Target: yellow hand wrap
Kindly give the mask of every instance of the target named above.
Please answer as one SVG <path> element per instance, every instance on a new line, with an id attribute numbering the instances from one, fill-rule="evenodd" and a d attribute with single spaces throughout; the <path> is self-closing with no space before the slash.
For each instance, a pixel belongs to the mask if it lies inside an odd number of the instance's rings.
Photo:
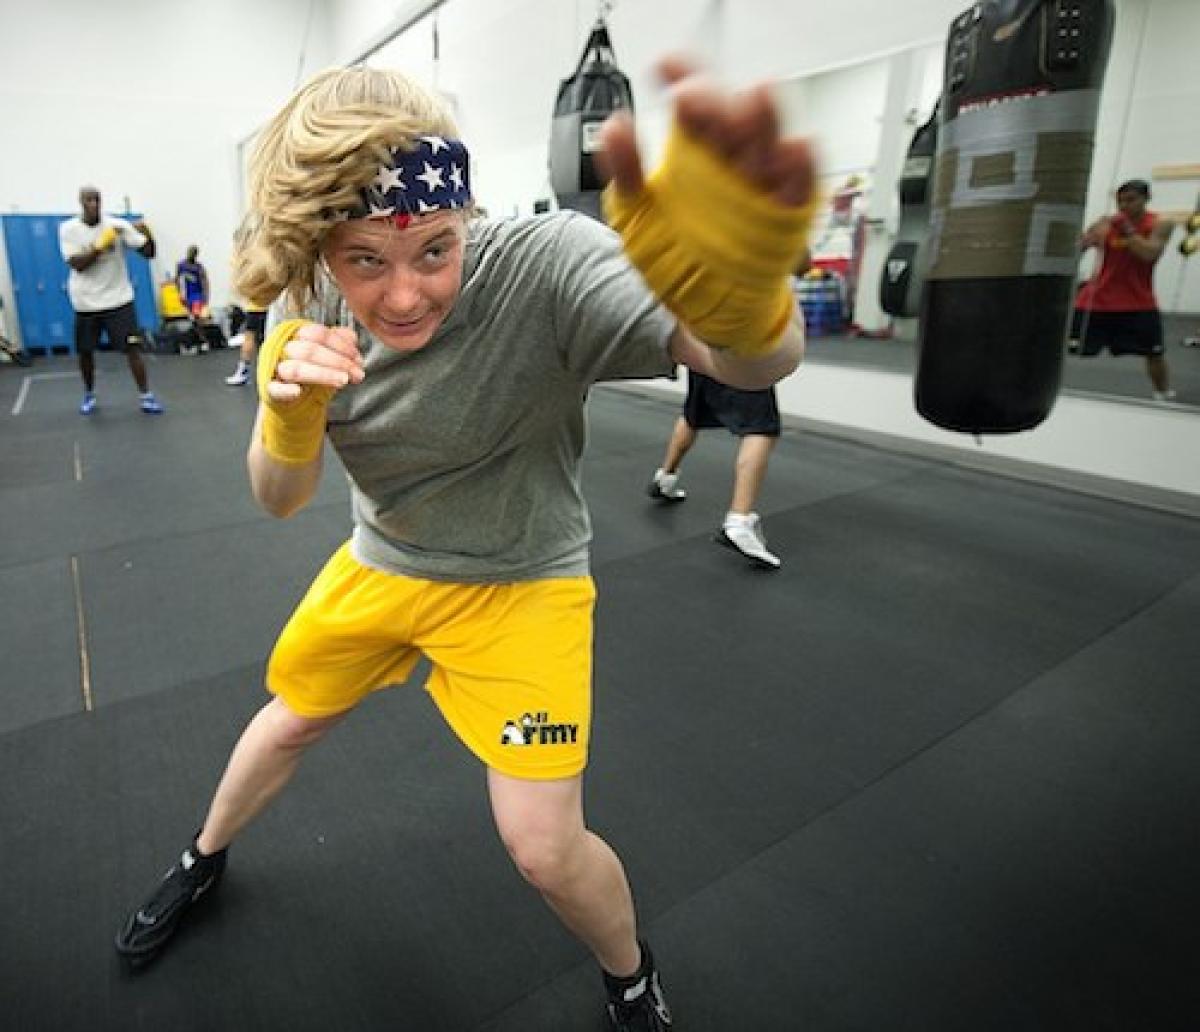
<path id="1" fill-rule="evenodd" d="M 111 226 L 105 226 L 98 235 L 92 246 L 95 251 L 100 252 L 108 250 L 115 242 L 117 238 L 117 231 Z"/>
<path id="2" fill-rule="evenodd" d="M 260 349 L 256 377 L 259 398 L 262 406 L 262 443 L 268 454 L 277 461 L 286 465 L 306 465 L 319 457 L 326 426 L 326 409 L 335 389 L 323 386 L 303 385 L 301 396 L 297 400 L 282 402 L 271 399 L 266 388 L 273 379 L 285 346 L 309 320 L 293 319 L 279 323 L 266 338 Z"/>
<path id="3" fill-rule="evenodd" d="M 626 254 L 661 301 L 703 342 L 749 358 L 773 351 L 787 329 L 795 307 L 789 277 L 803 251 L 815 204 L 787 208 L 754 186 L 702 144 L 676 126 L 672 128 L 662 161 L 637 194 L 621 193 L 611 183 L 603 197 L 606 220 L 622 236 Z"/>

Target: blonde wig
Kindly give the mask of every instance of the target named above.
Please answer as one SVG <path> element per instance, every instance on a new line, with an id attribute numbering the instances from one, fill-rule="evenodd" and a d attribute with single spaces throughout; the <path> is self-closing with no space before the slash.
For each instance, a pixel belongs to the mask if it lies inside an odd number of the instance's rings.
<path id="1" fill-rule="evenodd" d="M 316 295 L 321 245 L 332 226 L 360 203 L 360 191 L 369 184 L 394 148 L 408 148 L 420 135 L 458 136 L 456 125 L 443 103 L 425 88 L 397 71 L 359 66 L 327 70 L 305 84 L 263 130 L 254 148 L 249 169 L 249 212 L 237 234 L 233 264 L 235 288 L 250 304 L 267 305 L 286 292 L 289 310 L 301 313 Z"/>

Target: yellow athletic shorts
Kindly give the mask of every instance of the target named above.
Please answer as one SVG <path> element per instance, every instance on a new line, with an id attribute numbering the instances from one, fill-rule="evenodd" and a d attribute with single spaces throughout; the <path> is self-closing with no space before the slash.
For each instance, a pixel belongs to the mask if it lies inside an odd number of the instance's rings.
<path id="1" fill-rule="evenodd" d="M 578 775 L 586 764 L 591 712 L 592 640 L 595 588 L 590 576 L 498 584 L 458 584 L 394 575 L 363 566 L 351 556 L 348 542 L 331 557 L 284 628 L 268 663 L 267 688 L 296 713 L 311 717 L 331 716 L 350 709 L 372 691 L 405 682 L 423 653 L 433 666 L 426 688 L 455 733 L 485 764 L 505 774 L 528 779 L 554 779 Z"/>

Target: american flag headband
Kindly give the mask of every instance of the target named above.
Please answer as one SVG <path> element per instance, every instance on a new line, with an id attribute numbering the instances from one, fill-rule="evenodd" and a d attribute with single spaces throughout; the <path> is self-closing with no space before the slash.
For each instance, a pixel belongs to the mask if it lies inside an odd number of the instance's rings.
<path id="1" fill-rule="evenodd" d="M 392 151 L 389 163 L 380 166 L 375 178 L 361 193 L 361 205 L 350 217 L 387 218 L 399 228 L 405 228 L 413 217 L 441 210 L 459 209 L 471 206 L 468 151 L 462 141 L 438 136 L 421 136 L 411 149 L 397 148 Z"/>

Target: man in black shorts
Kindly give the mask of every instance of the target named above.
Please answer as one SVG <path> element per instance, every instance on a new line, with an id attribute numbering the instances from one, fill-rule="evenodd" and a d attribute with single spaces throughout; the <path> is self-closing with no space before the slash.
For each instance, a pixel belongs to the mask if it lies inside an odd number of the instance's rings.
<path id="1" fill-rule="evenodd" d="M 679 468 L 684 457 L 695 442 L 699 430 L 723 426 L 740 438 L 735 465 L 732 499 L 721 528 L 714 536 L 715 541 L 739 552 L 757 566 L 766 569 L 777 569 L 781 564 L 779 557 L 768 550 L 760 516 L 753 508 L 766 474 L 770 454 L 779 436 L 781 424 L 774 388 L 747 390 L 730 387 L 708 377 L 689 370 L 688 388 L 682 415 L 677 419 L 661 466 L 655 473 L 648 487 L 649 496 L 666 503 L 680 502 L 686 498 L 686 491 L 679 486 Z"/>
<path id="2" fill-rule="evenodd" d="M 131 223 L 123 219 L 101 214 L 101 195 L 95 187 L 85 186 L 80 191 L 81 215 L 63 222 L 59 228 L 60 251 L 69 268 L 68 293 L 75 312 L 75 345 L 85 392 L 79 410 L 82 415 L 91 415 L 96 409 L 94 353 L 102 332 L 106 333 L 111 346 L 125 351 L 131 373 L 138 387 L 140 409 L 147 414 L 161 414 L 165 409 L 150 390 L 141 352 L 141 337 L 135 312 L 133 288 L 125 264 L 124 249 L 129 246 L 148 259 L 156 254 L 155 242 L 143 222 Z"/>
<path id="3" fill-rule="evenodd" d="M 241 338 L 239 360 L 234 372 L 223 381 L 229 386 L 243 386 L 249 381 L 251 369 L 258 346 L 265 339 L 265 328 L 267 320 L 267 310 L 264 306 L 248 305 L 245 311 L 244 321 L 239 331 Z"/>
<path id="4" fill-rule="evenodd" d="M 1173 401 L 1165 352 L 1161 317 L 1153 287 L 1153 271 L 1172 234 L 1173 224 L 1147 209 L 1151 189 L 1144 180 L 1132 180 L 1121 185 L 1116 194 L 1118 213 L 1098 219 L 1083 235 L 1082 248 L 1098 248 L 1103 258 L 1097 275 L 1081 289 L 1076 301 L 1070 335 L 1071 349 L 1086 357 L 1096 356 L 1106 346 L 1113 356 L 1131 354 L 1144 356 L 1155 401 Z"/>

